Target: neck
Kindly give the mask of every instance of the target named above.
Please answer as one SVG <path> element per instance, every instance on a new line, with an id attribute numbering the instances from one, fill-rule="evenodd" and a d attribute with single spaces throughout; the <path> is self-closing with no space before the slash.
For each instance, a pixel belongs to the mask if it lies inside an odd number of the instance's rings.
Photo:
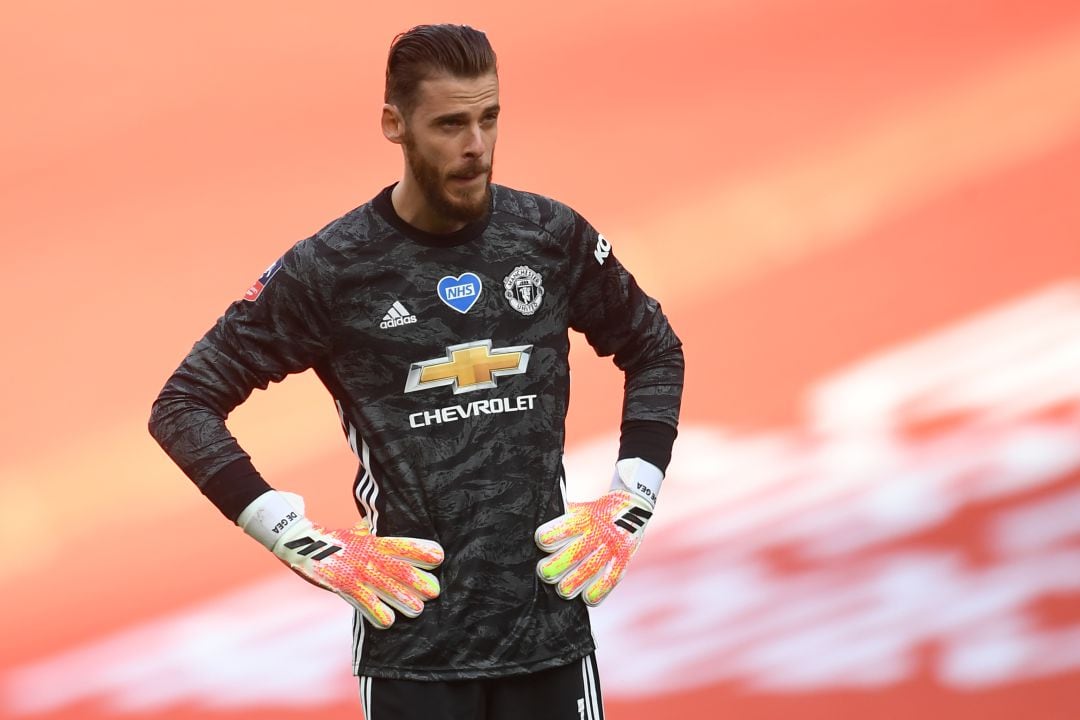
<path id="1" fill-rule="evenodd" d="M 426 201 L 418 185 L 409 172 L 406 172 L 401 180 L 392 190 L 391 199 L 394 210 L 400 218 L 412 226 L 425 232 L 441 234 L 456 232 L 464 227 L 466 223 L 461 221 L 448 219 L 436 212 Z"/>

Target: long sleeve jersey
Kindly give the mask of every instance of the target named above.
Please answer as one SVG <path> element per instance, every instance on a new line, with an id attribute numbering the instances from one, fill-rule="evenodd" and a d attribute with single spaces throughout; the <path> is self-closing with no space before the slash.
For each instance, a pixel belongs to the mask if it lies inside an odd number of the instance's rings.
<path id="1" fill-rule="evenodd" d="M 224 423 L 230 412 L 254 390 L 312 368 L 333 397 L 348 442 L 360 460 L 351 498 L 377 534 L 433 539 L 444 546 L 446 560 L 437 571 L 443 591 L 416 619 L 400 618 L 389 630 L 374 630 L 358 615 L 354 622 L 354 673 L 379 677 L 425 680 L 494 677 L 565 665 L 595 650 L 586 607 L 580 599 L 566 601 L 535 576 L 535 565 L 542 556 L 532 539 L 535 528 L 565 511 L 564 428 L 569 399 L 569 329 L 582 332 L 599 355 L 612 357 L 625 376 L 620 457 L 639 457 L 666 469 L 676 431 L 683 380 L 683 351 L 658 303 L 642 291 L 615 256 L 611 244 L 570 207 L 544 197 L 493 184 L 490 213 L 452 234 L 429 234 L 407 224 L 394 212 L 389 189 L 289 249 L 200 339 L 161 391 L 151 413 L 150 432 L 179 466 L 231 520 L 268 487 Z"/>

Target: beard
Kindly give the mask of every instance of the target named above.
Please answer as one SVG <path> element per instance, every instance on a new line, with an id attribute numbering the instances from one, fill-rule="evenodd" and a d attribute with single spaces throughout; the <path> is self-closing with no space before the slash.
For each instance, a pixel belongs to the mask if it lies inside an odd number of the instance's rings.
<path id="1" fill-rule="evenodd" d="M 444 177 L 436 166 L 428 161 L 417 148 L 414 136 L 406 130 L 403 142 L 407 164 L 428 206 L 444 219 L 467 224 L 482 219 L 489 209 L 491 193 L 490 189 L 493 173 L 493 164 L 486 167 L 480 159 L 455 169 Z M 448 190 L 446 180 L 456 176 L 470 176 L 486 173 L 482 188 L 477 190 L 467 189 L 461 193 L 452 193 Z"/>

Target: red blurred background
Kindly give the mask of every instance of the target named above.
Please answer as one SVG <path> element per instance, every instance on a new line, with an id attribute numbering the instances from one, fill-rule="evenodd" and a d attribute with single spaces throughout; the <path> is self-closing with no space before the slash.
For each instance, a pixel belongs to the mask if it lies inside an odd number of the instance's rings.
<path id="1" fill-rule="evenodd" d="M 211 508 L 145 433 L 150 401 L 195 339 L 285 249 L 399 177 L 401 155 L 378 134 L 385 52 L 394 34 L 420 22 L 465 22 L 487 30 L 499 54 L 503 101 L 496 181 L 563 199 L 587 216 L 667 311 L 687 347 L 688 373 L 682 432 L 650 535 L 618 593 L 594 612 L 608 717 L 871 718 L 1077 718 L 1080 702 L 1080 5 L 1064 0 L 658 2 L 474 3 L 466 12 L 427 0 L 379 10 L 343 2 L 135 3 L 15 3 L 1 9 L 0 222 L 7 270 L 0 291 L 6 329 L 0 417 L 0 547 L 0 716 L 33 718 L 360 717 L 348 665 L 348 607 L 296 580 Z M 274 485 L 302 493 L 322 523 L 350 521 L 353 463 L 328 396 L 304 374 L 256 395 L 229 422 Z M 619 373 L 576 345 L 568 465 L 576 495 L 591 494 L 610 475 L 621 392 Z"/>

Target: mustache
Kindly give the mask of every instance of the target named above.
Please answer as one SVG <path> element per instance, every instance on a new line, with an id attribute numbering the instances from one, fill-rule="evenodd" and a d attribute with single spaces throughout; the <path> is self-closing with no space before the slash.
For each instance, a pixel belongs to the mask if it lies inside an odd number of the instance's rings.
<path id="1" fill-rule="evenodd" d="M 491 171 L 491 164 L 487 164 L 480 162 L 466 165 L 451 172 L 449 176 L 459 178 L 472 177 L 477 175 L 486 174 Z"/>

